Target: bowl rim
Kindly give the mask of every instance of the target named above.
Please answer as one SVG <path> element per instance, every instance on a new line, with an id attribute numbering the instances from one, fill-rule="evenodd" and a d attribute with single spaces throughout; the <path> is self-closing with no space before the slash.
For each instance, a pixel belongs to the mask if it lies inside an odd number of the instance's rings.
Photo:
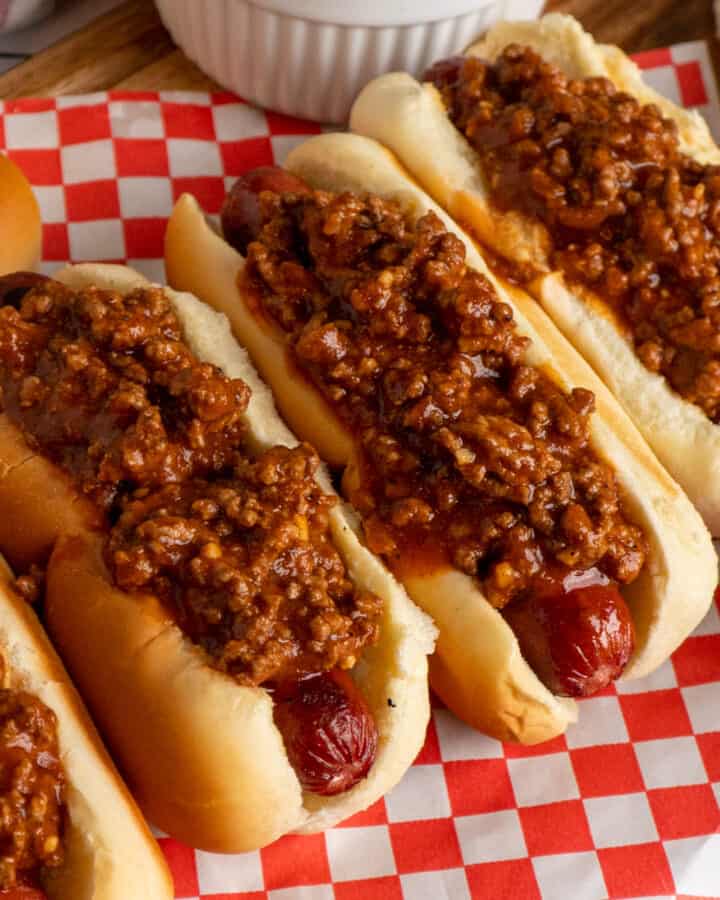
<path id="1" fill-rule="evenodd" d="M 363 0 L 360 4 L 355 0 L 230 0 L 230 2 L 250 5 L 281 15 L 323 24 L 350 27 L 386 27 L 409 26 L 450 20 L 482 9 L 492 5 L 505 5 L 502 1 L 494 0 Z"/>

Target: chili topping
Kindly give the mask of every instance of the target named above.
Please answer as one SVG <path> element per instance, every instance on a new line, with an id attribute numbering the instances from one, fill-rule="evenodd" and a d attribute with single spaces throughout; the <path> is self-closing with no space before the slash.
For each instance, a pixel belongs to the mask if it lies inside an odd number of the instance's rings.
<path id="1" fill-rule="evenodd" d="M 362 515 L 368 546 L 392 562 L 422 566 L 450 563 L 480 580 L 486 597 L 498 608 L 521 596 L 538 578 L 561 578 L 570 571 L 599 569 L 603 578 L 629 584 L 643 567 L 647 547 L 642 532 L 624 517 L 613 468 L 596 456 L 589 442 L 589 422 L 595 395 L 581 388 L 565 394 L 548 376 L 522 362 L 529 341 L 518 334 L 512 312 L 485 277 L 466 266 L 464 244 L 430 211 L 413 226 L 396 204 L 371 195 L 264 191 L 259 194 L 262 225 L 256 240 L 248 245 L 245 275 L 267 314 L 286 332 L 290 355 L 356 436 L 361 452 L 358 483 L 349 487 L 350 499 Z"/>
<path id="2" fill-rule="evenodd" d="M 700 164 L 681 151 L 676 123 L 663 117 L 655 104 L 643 105 L 604 78 L 571 79 L 528 47 L 509 45 L 493 64 L 473 57 L 442 61 L 425 76 L 439 87 L 451 118 L 479 153 L 494 203 L 503 210 L 514 209 L 543 221 L 553 242 L 550 264 L 564 272 L 569 282 L 591 287 L 614 307 L 629 328 L 637 356 L 650 371 L 662 374 L 677 393 L 700 408 L 715 423 L 720 422 L 720 166 Z"/>
<path id="3" fill-rule="evenodd" d="M 375 594 L 354 589 L 329 535 L 328 514 L 335 501 L 320 491 L 313 476 L 319 460 L 308 444 L 296 448 L 274 447 L 255 460 L 239 457 L 233 470 L 215 481 L 196 480 L 166 486 L 145 496 L 142 490 L 129 499 L 110 536 L 108 548 L 118 585 L 126 590 L 150 589 L 175 608 L 180 626 L 207 650 L 216 665 L 242 683 L 257 684 L 336 667 L 352 668 L 365 645 L 377 641 L 380 601 Z"/>
<path id="4" fill-rule="evenodd" d="M 66 783 L 59 752 L 56 715 L 35 696 L 25 691 L 2 688 L 0 692 L 0 892 L 21 887 L 38 888 L 41 869 L 60 867 L 64 858 L 62 839 L 65 810 Z"/>
<path id="5" fill-rule="evenodd" d="M 213 664 L 246 685 L 291 679 L 333 668 L 351 668 L 365 647 L 377 640 L 381 601 L 376 595 L 354 588 L 329 533 L 329 514 L 335 499 L 322 493 L 313 477 L 319 461 L 311 447 L 275 447 L 251 459 L 245 447 L 245 413 L 250 393 L 246 384 L 197 359 L 184 341 L 181 326 L 165 294 L 157 288 L 140 288 L 125 296 L 93 289 L 76 292 L 49 280 L 26 293 L 18 305 L 0 308 L 0 376 L 5 413 L 20 427 L 28 442 L 63 468 L 104 513 L 108 532 L 106 558 L 117 584 L 125 590 L 152 592 L 164 600 L 185 632 L 205 650 Z"/>
<path id="6" fill-rule="evenodd" d="M 136 487 L 155 487 L 217 472 L 229 466 L 245 435 L 244 415 L 251 391 L 242 381 L 225 377 L 214 367 L 197 361 L 183 340 L 180 324 L 160 288 L 138 289 L 127 296 L 91 290 L 74 293 L 59 283 L 50 280 L 26 294 L 18 310 L 9 304 L 0 309 L 0 354 L 4 410 L 22 429 L 26 440 L 71 474 L 81 490 L 106 511 Z"/>

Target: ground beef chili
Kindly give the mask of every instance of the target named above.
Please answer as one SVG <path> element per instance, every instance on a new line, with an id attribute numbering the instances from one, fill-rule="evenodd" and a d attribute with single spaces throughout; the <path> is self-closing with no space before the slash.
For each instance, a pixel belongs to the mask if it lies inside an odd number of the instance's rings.
<path id="1" fill-rule="evenodd" d="M 380 600 L 373 594 L 355 590 L 329 537 L 328 514 L 334 500 L 320 491 L 313 476 L 319 461 L 310 446 L 273 448 L 255 460 L 239 458 L 229 478 L 168 485 L 145 496 L 142 490 L 129 500 L 111 534 L 109 548 L 118 585 L 127 590 L 151 589 L 175 608 L 181 627 L 206 649 L 218 667 L 234 676 L 240 683 L 257 684 L 338 667 L 351 668 L 365 646 L 376 641 Z"/>
<path id="2" fill-rule="evenodd" d="M 41 870 L 59 867 L 64 859 L 62 840 L 65 815 L 65 777 L 59 754 L 56 715 L 36 697 L 26 691 L 2 688 L 0 692 L 0 893 L 22 887 L 38 889 Z"/>
<path id="3" fill-rule="evenodd" d="M 639 360 L 653 372 L 661 373 L 681 396 L 700 407 L 713 422 L 720 423 L 720 166 L 701 165 L 680 151 L 677 127 L 653 105 L 643 105 L 604 78 L 570 79 L 528 47 L 509 45 L 493 64 L 471 57 L 446 60 L 433 67 L 425 76 L 439 87 L 453 121 L 480 154 L 494 201 L 501 209 L 515 209 L 544 221 L 554 244 L 550 263 L 563 271 L 569 281 L 589 286 L 614 306 L 629 328 Z"/>
<path id="4" fill-rule="evenodd" d="M 243 381 L 227 379 L 212 365 L 199 363 L 183 341 L 180 325 L 161 289 L 136 290 L 128 296 L 92 290 L 75 293 L 53 280 L 26 294 L 19 309 L 7 305 L 0 309 L 0 353 L 4 411 L 20 426 L 29 445 L 40 450 L 72 475 L 83 491 L 106 512 L 135 487 L 151 488 L 219 471 L 230 464 L 246 433 L 243 416 L 251 393 Z"/>
<path id="5" fill-rule="evenodd" d="M 126 296 L 92 289 L 74 292 L 51 280 L 25 294 L 19 305 L 0 308 L 0 373 L 4 411 L 20 427 L 28 442 L 65 469 L 106 515 L 108 564 L 120 588 L 153 592 L 168 603 L 182 628 L 206 650 L 212 663 L 244 684 L 278 683 L 338 667 L 351 669 L 365 647 L 377 640 L 381 601 L 375 595 L 355 588 L 331 539 L 328 518 L 334 499 L 322 493 L 313 477 L 319 460 L 310 446 L 272 448 L 251 460 L 245 451 L 245 412 L 250 394 L 246 384 L 197 359 L 184 342 L 181 326 L 165 294 L 159 288 L 140 288 Z"/>
<path id="6" fill-rule="evenodd" d="M 368 545 L 401 571 L 450 563 L 479 580 L 490 603 L 509 612 L 542 582 L 557 586 L 573 572 L 600 586 L 634 581 L 644 564 L 646 544 L 642 531 L 624 518 L 613 471 L 590 448 L 588 426 L 595 395 L 579 388 L 566 395 L 546 375 L 522 362 L 528 341 L 517 333 L 511 308 L 500 300 L 489 280 L 466 266 L 464 245 L 430 212 L 412 226 L 398 205 L 371 195 L 335 194 L 305 190 L 288 193 L 260 190 L 261 228 L 247 247 L 241 289 L 252 292 L 263 313 L 284 328 L 293 362 L 308 376 L 356 436 L 360 452 L 358 483 L 349 487 L 349 497 L 362 516 Z M 225 207 L 229 218 L 240 208 L 235 200 L 249 187 L 241 185 Z M 625 637 L 633 630 L 628 614 L 617 628 Z"/>

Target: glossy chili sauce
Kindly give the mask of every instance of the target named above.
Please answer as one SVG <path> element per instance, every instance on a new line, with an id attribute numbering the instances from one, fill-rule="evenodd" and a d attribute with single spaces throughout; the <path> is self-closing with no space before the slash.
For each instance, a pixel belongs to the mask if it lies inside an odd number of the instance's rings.
<path id="1" fill-rule="evenodd" d="M 245 450 L 245 413 L 250 393 L 246 384 L 197 359 L 185 343 L 179 321 L 161 289 L 138 289 L 126 296 L 92 289 L 74 292 L 50 280 L 26 294 L 17 309 L 8 304 L 0 309 L 0 366 L 4 411 L 20 428 L 29 443 L 63 468 L 104 513 L 108 537 L 105 558 L 118 586 L 129 591 L 148 591 L 163 599 L 185 632 L 206 651 L 212 664 L 247 685 L 276 684 L 338 667 L 351 669 L 366 646 L 377 641 L 381 602 L 376 595 L 354 588 L 330 536 L 328 518 L 334 499 L 322 493 L 313 476 L 319 462 L 310 446 L 275 447 L 252 459 Z"/>
<path id="2" fill-rule="evenodd" d="M 375 594 L 355 589 L 330 538 L 328 514 L 335 501 L 320 491 L 313 476 L 318 464 L 317 455 L 307 444 L 296 448 L 274 447 L 255 460 L 239 457 L 233 469 L 217 479 L 169 484 L 145 496 L 143 490 L 130 497 L 111 532 L 108 547 L 118 585 L 127 590 L 149 589 L 174 607 L 180 626 L 206 649 L 216 666 L 232 675 L 241 683 L 257 685 L 270 681 L 278 682 L 337 667 L 352 668 L 366 646 L 377 641 L 380 600 Z"/>
<path id="3" fill-rule="evenodd" d="M 0 896 L 24 896 L 19 889 L 26 888 L 28 898 L 45 898 L 39 884 L 42 871 L 60 866 L 64 858 L 62 841 L 65 812 L 66 781 L 60 758 L 55 714 L 35 696 L 23 690 L 0 688 Z"/>
<path id="4" fill-rule="evenodd" d="M 494 203 L 503 210 L 512 209 L 542 220 L 552 238 L 551 264 L 564 272 L 569 282 L 589 286 L 612 305 L 627 325 L 638 357 L 650 371 L 662 374 L 677 393 L 698 406 L 714 423 L 720 422 L 720 166 L 697 163 L 680 150 L 676 123 L 663 117 L 655 105 L 643 105 L 604 78 L 570 79 L 528 47 L 509 45 L 493 64 L 472 57 L 443 61 L 432 68 L 425 77 L 438 85 L 453 121 L 480 154 Z"/>
<path id="5" fill-rule="evenodd" d="M 568 592 L 563 580 L 579 575 L 599 590 L 610 582 L 627 584 L 637 577 L 645 561 L 646 543 L 641 531 L 624 517 L 613 469 L 597 457 L 588 441 L 594 394 L 580 388 L 566 394 L 540 371 L 522 363 L 528 340 L 517 333 L 512 311 L 484 276 L 466 267 L 464 245 L 430 212 L 412 226 L 397 205 L 374 196 L 317 192 L 275 193 L 266 189 L 259 196 L 263 227 L 248 247 L 244 286 L 261 297 L 264 312 L 284 329 L 293 358 L 356 436 L 361 458 L 358 483 L 347 486 L 349 498 L 362 515 L 368 547 L 384 556 L 401 574 L 424 573 L 449 564 L 478 579 L 488 600 L 509 615 L 528 598 Z"/>

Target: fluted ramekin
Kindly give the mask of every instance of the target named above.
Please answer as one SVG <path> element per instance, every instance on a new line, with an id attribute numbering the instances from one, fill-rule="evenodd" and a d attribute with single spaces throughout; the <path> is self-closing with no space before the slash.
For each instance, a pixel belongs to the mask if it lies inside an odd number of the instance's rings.
<path id="1" fill-rule="evenodd" d="M 539 14 L 544 0 L 359 0 L 167 0 L 156 0 L 162 19 L 175 40 L 185 53 L 216 81 L 256 104 L 285 113 L 324 122 L 344 123 L 355 95 L 369 80 L 384 72 L 402 69 L 418 75 L 433 61 L 460 51 L 498 19 L 533 19 Z"/>

